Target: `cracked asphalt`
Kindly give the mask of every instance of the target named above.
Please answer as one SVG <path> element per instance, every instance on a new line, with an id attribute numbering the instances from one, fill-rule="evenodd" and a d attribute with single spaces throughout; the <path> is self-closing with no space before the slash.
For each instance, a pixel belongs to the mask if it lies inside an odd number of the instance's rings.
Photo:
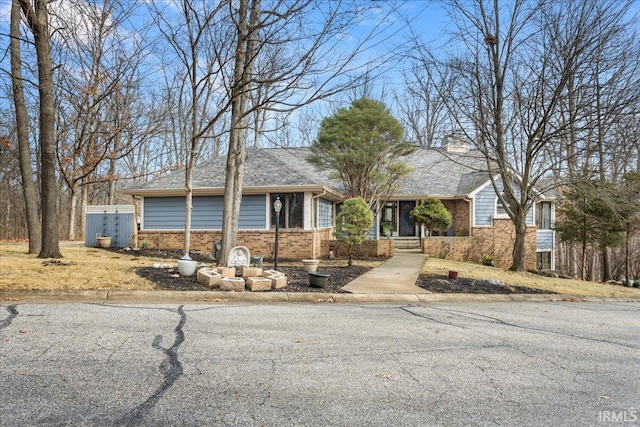
<path id="1" fill-rule="evenodd" d="M 545 425 L 592 426 L 640 424 L 640 303 L 610 302 L 447 302 L 424 304 L 161 304 L 106 305 L 102 304 L 27 304 L 17 303 L 0 304 L 0 425 L 63 425 L 306 426 Z"/>

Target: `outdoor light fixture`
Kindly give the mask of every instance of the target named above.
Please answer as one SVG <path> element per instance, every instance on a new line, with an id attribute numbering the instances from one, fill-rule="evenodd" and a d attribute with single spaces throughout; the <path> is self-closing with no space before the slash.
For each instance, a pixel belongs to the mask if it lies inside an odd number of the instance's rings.
<path id="1" fill-rule="evenodd" d="M 282 207 L 282 203 L 279 197 L 277 197 L 273 205 L 274 209 L 276 213 L 275 236 L 274 259 L 274 270 L 278 270 L 278 250 L 279 220 L 280 212 Z"/>

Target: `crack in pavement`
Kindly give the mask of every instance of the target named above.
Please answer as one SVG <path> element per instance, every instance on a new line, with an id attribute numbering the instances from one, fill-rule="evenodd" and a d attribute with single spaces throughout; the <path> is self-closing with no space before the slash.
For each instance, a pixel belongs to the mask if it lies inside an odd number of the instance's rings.
<path id="1" fill-rule="evenodd" d="M 424 318 L 424 319 L 432 321 L 436 323 L 457 327 L 462 329 L 466 329 L 466 327 L 453 323 L 441 321 L 412 311 L 405 307 L 399 307 L 401 310 L 406 312 L 417 317 Z"/>
<path id="2" fill-rule="evenodd" d="M 161 386 L 144 402 L 129 412 L 119 420 L 118 425 L 139 425 L 155 406 L 167 390 L 172 387 L 175 382 L 183 373 L 182 365 L 178 358 L 178 350 L 185 338 L 183 328 L 186 321 L 186 316 L 182 305 L 178 307 L 177 312 L 180 316 L 180 320 L 178 324 L 174 329 L 175 337 L 174 343 L 168 348 L 163 348 L 160 344 L 163 338 L 163 335 L 156 335 L 152 343 L 152 347 L 163 352 L 165 357 L 159 367 L 159 371 L 164 375 L 164 380 Z"/>
<path id="3" fill-rule="evenodd" d="M 9 316 L 4 319 L 0 322 L 0 329 L 3 329 L 11 325 L 12 321 L 17 317 L 19 313 L 18 312 L 15 305 L 11 305 L 6 307 L 7 311 L 9 312 Z"/>
<path id="4" fill-rule="evenodd" d="M 432 309 L 446 312 L 464 319 L 469 319 L 481 322 L 493 323 L 520 329 L 546 333 L 574 338 L 575 339 L 614 345 L 626 348 L 635 349 L 640 349 L 639 346 L 617 342 L 605 339 L 601 339 L 562 332 L 537 327 L 520 325 L 508 322 L 496 317 L 481 314 L 450 309 L 443 309 L 432 307 Z"/>

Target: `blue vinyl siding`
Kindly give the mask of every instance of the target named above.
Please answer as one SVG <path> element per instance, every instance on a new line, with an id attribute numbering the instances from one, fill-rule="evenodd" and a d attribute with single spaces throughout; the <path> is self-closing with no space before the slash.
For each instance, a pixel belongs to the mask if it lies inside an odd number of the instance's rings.
<path id="1" fill-rule="evenodd" d="M 133 212 L 129 212 L 123 213 L 116 210 L 115 212 L 97 213 L 86 213 L 85 236 L 85 245 L 89 247 L 93 247 L 97 246 L 96 236 L 108 236 L 112 237 L 112 247 L 126 247 L 134 243 L 135 228 L 137 227 L 135 216 Z M 113 206 L 108 207 L 113 209 Z"/>
<path id="2" fill-rule="evenodd" d="M 184 229 L 185 207 L 185 197 L 144 197 L 143 224 L 145 230 L 174 230 Z"/>
<path id="3" fill-rule="evenodd" d="M 474 202 L 474 222 L 476 226 L 489 226 L 493 225 L 493 218 L 495 211 L 495 204 L 496 194 L 492 185 L 488 185 L 476 194 Z"/>
<path id="4" fill-rule="evenodd" d="M 185 198 L 178 196 L 173 197 L 145 197 L 144 202 L 144 230 L 183 230 L 185 218 Z M 197 230 L 220 230 L 222 226 L 223 196 L 193 196 L 192 229 Z M 238 229 L 266 229 L 266 195 L 252 195 L 242 197 Z"/>
<path id="5" fill-rule="evenodd" d="M 249 196 L 243 196 L 240 208 L 239 222 L 238 229 L 266 229 L 267 219 L 266 195 L 251 195 Z"/>
<path id="6" fill-rule="evenodd" d="M 474 204 L 474 221 L 476 226 L 489 226 L 493 225 L 493 219 L 495 212 L 495 207 L 497 195 L 492 185 L 490 184 L 476 194 Z M 534 225 L 535 221 L 534 210 L 532 206 L 527 213 L 526 223 L 529 225 Z M 520 193 L 520 189 L 517 183 L 514 182 L 516 197 L 519 197 Z M 503 188 L 502 183 L 498 180 L 497 185 L 500 190 Z"/>
<path id="7" fill-rule="evenodd" d="M 318 201 L 318 221 L 317 228 L 328 228 L 333 226 L 333 203 L 325 199 L 320 198 Z"/>
<path id="8" fill-rule="evenodd" d="M 538 230 L 536 234 L 536 250 L 540 252 L 553 250 L 554 242 L 554 230 Z"/>
<path id="9" fill-rule="evenodd" d="M 192 224 L 192 229 L 201 230 L 220 230 L 222 227 L 223 197 L 217 196 L 199 196 L 197 197 L 193 197 Z M 182 203 L 184 203 L 184 199 L 182 199 Z"/>

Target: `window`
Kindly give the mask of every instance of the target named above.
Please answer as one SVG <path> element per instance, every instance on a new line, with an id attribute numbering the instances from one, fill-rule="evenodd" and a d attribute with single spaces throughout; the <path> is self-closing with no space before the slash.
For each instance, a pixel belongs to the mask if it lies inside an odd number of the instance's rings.
<path id="1" fill-rule="evenodd" d="M 551 202 L 539 202 L 536 206 L 536 224 L 538 229 L 551 229 Z"/>
<path id="2" fill-rule="evenodd" d="M 275 224 L 277 216 L 273 207 L 276 197 L 279 197 L 282 204 L 281 211 L 279 217 L 279 228 L 303 228 L 303 213 L 304 193 L 273 193 L 271 196 L 271 227 L 275 229 Z"/>
<path id="3" fill-rule="evenodd" d="M 321 228 L 327 228 L 333 226 L 333 203 L 325 199 L 320 198 L 317 202 L 317 210 L 316 227 Z"/>
<path id="4" fill-rule="evenodd" d="M 381 214 L 380 227 L 380 232 L 379 230 L 381 236 L 390 236 L 396 229 L 396 214 L 397 202 L 388 202 L 382 210 Z"/>
<path id="5" fill-rule="evenodd" d="M 550 270 L 551 268 L 551 252 L 537 252 L 536 256 L 537 260 L 537 267 L 538 271 L 546 270 Z"/>
<path id="6" fill-rule="evenodd" d="M 507 218 L 508 216 L 507 212 L 505 208 L 498 197 L 496 197 L 495 209 L 495 213 L 494 217 L 501 218 Z"/>

